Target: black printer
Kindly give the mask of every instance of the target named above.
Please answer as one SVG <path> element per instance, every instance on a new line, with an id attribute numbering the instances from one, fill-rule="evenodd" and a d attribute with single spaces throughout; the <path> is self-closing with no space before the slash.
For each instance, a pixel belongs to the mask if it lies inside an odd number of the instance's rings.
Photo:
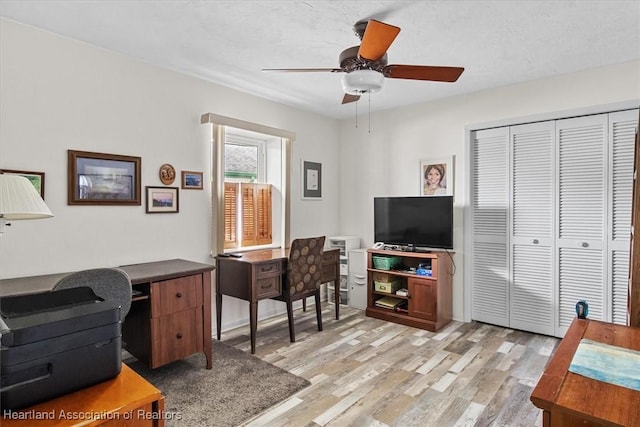
<path id="1" fill-rule="evenodd" d="M 88 286 L 69 289 L 0 298 L 0 410 L 13 410 L 23 408 L 94 384 L 115 377 L 121 371 L 121 320 L 120 307 L 116 302 L 102 300 Z"/>

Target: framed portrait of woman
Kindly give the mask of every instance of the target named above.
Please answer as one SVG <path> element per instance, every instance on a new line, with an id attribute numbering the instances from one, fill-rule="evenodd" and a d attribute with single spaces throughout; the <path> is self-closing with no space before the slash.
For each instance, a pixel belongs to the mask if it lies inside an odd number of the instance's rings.
<path id="1" fill-rule="evenodd" d="M 438 196 L 453 195 L 454 175 L 454 156 L 438 159 L 428 159 L 420 161 L 420 196 Z"/>

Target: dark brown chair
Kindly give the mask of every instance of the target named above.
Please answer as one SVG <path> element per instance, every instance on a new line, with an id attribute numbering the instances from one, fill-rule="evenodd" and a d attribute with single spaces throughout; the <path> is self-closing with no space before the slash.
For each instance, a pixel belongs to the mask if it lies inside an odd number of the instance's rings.
<path id="1" fill-rule="evenodd" d="M 280 296 L 272 299 L 286 302 L 290 336 L 290 341 L 295 343 L 295 338 L 292 303 L 297 300 L 304 299 L 311 296 L 315 296 L 315 301 L 318 329 L 318 331 L 322 331 L 322 319 L 320 299 L 320 291 L 323 255 L 325 236 L 306 238 L 295 239 L 291 245 L 284 282 L 283 291 Z"/>

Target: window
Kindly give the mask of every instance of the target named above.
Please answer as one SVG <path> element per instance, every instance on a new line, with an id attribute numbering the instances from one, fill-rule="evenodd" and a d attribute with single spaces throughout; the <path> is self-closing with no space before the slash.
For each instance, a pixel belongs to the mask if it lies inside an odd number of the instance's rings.
<path id="1" fill-rule="evenodd" d="M 211 251 L 213 255 L 226 250 L 246 249 L 248 243 L 257 247 L 284 247 L 290 239 L 290 227 L 288 222 L 290 209 L 289 191 L 290 181 L 291 146 L 297 136 L 293 132 L 205 112 L 201 117 L 201 123 L 210 126 L 211 132 L 212 219 Z M 243 167 L 228 170 L 230 175 L 226 178 L 225 151 L 227 141 L 231 150 L 245 151 L 245 156 L 250 157 L 246 152 L 255 153 L 255 168 Z M 243 202 L 257 213 L 254 224 L 257 230 L 254 240 L 242 238 L 242 224 L 243 218 L 240 214 Z M 271 244 L 263 243 L 270 224 Z M 225 203 L 225 195 L 228 191 L 234 194 L 229 203 Z M 252 188 L 253 192 L 245 191 L 246 198 L 244 202 L 240 196 L 243 192 L 243 188 Z M 230 242 L 225 244 L 226 236 Z M 234 185 L 225 185 L 226 181 Z M 270 186 L 265 189 L 264 185 Z"/>
<path id="2" fill-rule="evenodd" d="M 273 244 L 272 184 L 268 182 L 268 177 L 276 174 L 267 172 L 269 163 L 266 154 L 268 145 L 279 145 L 279 138 L 274 139 L 266 135 L 252 134 L 234 129 L 228 128 L 225 135 L 224 150 L 224 250 Z"/>

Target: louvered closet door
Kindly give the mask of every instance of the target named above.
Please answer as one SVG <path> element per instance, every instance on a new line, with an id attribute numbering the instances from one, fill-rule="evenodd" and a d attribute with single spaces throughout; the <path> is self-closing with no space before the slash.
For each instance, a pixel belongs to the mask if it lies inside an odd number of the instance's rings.
<path id="1" fill-rule="evenodd" d="M 554 177 L 555 123 L 551 121 L 510 127 L 512 152 L 511 159 L 512 204 L 511 215 L 511 272 L 512 276 L 510 294 L 510 327 L 549 335 L 553 335 L 556 315 L 554 308 L 554 198 L 555 181 Z"/>
<path id="2" fill-rule="evenodd" d="M 627 111 L 618 112 L 609 114 L 609 156 L 612 166 L 609 188 L 610 199 L 608 215 L 609 219 L 608 264 L 611 268 L 610 273 L 610 291 L 611 299 L 609 305 L 611 314 L 606 319 L 619 324 L 627 324 L 627 308 L 629 261 L 629 248 L 633 186 L 635 132 L 638 122 L 638 109 Z"/>
<path id="3" fill-rule="evenodd" d="M 477 131 L 472 136 L 473 174 L 472 203 L 472 223 L 473 237 L 471 286 L 472 290 L 472 319 L 508 327 L 509 320 L 508 224 L 509 191 L 508 187 L 509 153 L 509 131 L 507 127 Z"/>
<path id="4" fill-rule="evenodd" d="M 589 303 L 589 318 L 603 321 L 607 279 L 606 256 L 606 227 L 607 179 L 608 175 L 606 143 L 608 122 L 608 115 L 599 115 L 556 121 L 558 188 L 557 198 L 558 214 L 557 226 L 558 280 L 559 286 L 558 301 L 558 322 L 556 326 L 556 335 L 563 336 L 571 322 L 575 317 L 575 303 L 583 299 Z"/>

